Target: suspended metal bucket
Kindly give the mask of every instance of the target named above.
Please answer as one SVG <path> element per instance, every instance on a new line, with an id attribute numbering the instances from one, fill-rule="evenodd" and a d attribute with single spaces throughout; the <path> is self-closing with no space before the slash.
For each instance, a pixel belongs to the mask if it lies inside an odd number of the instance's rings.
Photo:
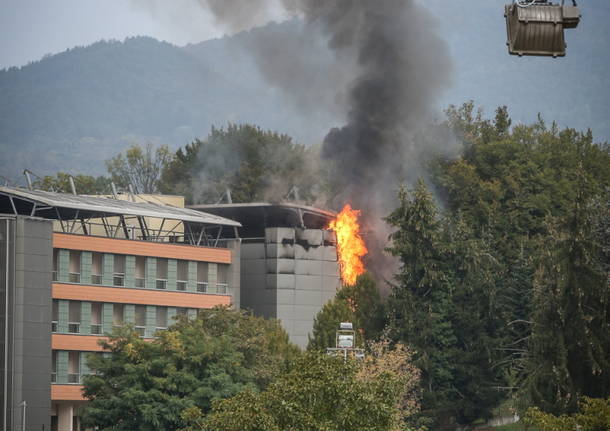
<path id="1" fill-rule="evenodd" d="M 527 2 L 521 1 L 505 6 L 505 13 L 507 28 L 509 53 L 513 55 L 551 56 L 555 57 L 565 56 L 566 48 L 564 33 L 564 28 L 576 28 L 580 19 L 580 12 L 576 6 L 570 6 L 556 5 L 545 1 Z"/>

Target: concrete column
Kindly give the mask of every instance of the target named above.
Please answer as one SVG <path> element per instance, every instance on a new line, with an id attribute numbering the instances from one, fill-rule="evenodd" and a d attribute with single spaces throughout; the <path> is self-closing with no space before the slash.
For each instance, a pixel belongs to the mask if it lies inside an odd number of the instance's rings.
<path id="1" fill-rule="evenodd" d="M 228 292 L 231 296 L 232 307 L 238 311 L 241 307 L 241 290 L 240 286 L 241 264 L 241 241 L 236 240 L 229 242 L 229 248 L 232 253 L 232 261 L 229 267 L 228 278 Z"/>
<path id="2" fill-rule="evenodd" d="M 58 431 L 73 431 L 73 421 L 74 409 L 72 404 L 57 404 L 58 426 Z"/>

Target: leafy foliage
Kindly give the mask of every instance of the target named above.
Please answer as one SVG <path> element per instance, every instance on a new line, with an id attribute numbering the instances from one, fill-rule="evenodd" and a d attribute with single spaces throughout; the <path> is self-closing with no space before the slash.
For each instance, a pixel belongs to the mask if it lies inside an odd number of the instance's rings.
<path id="1" fill-rule="evenodd" d="M 138 144 L 134 144 L 125 151 L 125 156 L 121 153 L 106 161 L 106 167 L 112 179 L 117 185 L 127 189 L 130 185 L 134 187 L 136 193 L 153 193 L 158 192 L 161 173 L 169 163 L 171 159 L 171 154 L 167 146 L 160 146 L 154 150 L 151 144 L 147 144 L 144 148 Z"/>
<path id="2" fill-rule="evenodd" d="M 351 360 L 345 362 L 341 359 L 315 353 L 309 353 L 296 360 L 292 367 L 260 394 L 247 390 L 230 399 L 216 401 L 210 414 L 205 418 L 195 409 L 190 409 L 184 416 L 193 423 L 187 430 L 225 431 L 322 430 L 330 431 L 371 430 L 404 430 L 402 417 L 398 408 L 406 392 L 413 389 L 417 382 L 417 375 L 408 362 L 410 355 L 403 349 L 392 357 L 398 361 L 372 359 L 363 365 Z M 411 412 L 417 408 L 413 403 Z"/>
<path id="3" fill-rule="evenodd" d="M 194 202 L 216 202 L 228 188 L 234 202 L 254 202 L 263 200 L 278 201 L 284 198 L 294 186 L 298 187 L 301 199 L 312 199 L 317 189 L 318 185 L 313 174 L 317 168 L 313 165 L 313 151 L 293 142 L 289 136 L 269 131 L 264 131 L 255 126 L 230 124 L 226 129 L 213 128 L 206 141 L 197 140 L 179 151 L 163 173 L 163 191 L 177 193 L 186 191 L 188 200 Z"/>
<path id="4" fill-rule="evenodd" d="M 284 369 L 288 361 L 298 354 L 298 349 L 289 343 L 287 335 L 278 322 L 270 321 L 222 308 L 202 311 L 195 320 L 182 318 L 152 341 L 141 340 L 132 328 L 126 327 L 115 331 L 103 345 L 112 354 L 108 356 L 91 355 L 89 361 L 90 367 L 96 373 L 84 378 L 84 395 L 91 400 L 86 406 L 82 415 L 84 424 L 102 429 L 127 430 L 174 429 L 187 425 L 181 416 L 186 409 L 195 408 L 207 413 L 214 399 L 230 397 L 246 389 L 254 391 L 264 388 Z"/>
<path id="5" fill-rule="evenodd" d="M 562 415 L 558 417 L 551 414 L 545 413 L 536 407 L 528 409 L 524 418 L 524 422 L 528 425 L 537 427 L 541 431 L 572 431 L 576 430 L 587 431 L 605 431 L 610 429 L 610 398 L 604 399 L 597 399 L 584 397 L 580 407 L 582 412 L 572 415 Z"/>
<path id="6" fill-rule="evenodd" d="M 75 175 L 73 178 L 76 190 L 78 194 L 111 194 L 110 179 L 103 176 L 94 177 L 87 175 Z M 54 176 L 46 176 L 33 182 L 33 187 L 37 189 L 62 193 L 72 193 L 69 180 L 70 174 L 63 172 L 59 172 Z"/>

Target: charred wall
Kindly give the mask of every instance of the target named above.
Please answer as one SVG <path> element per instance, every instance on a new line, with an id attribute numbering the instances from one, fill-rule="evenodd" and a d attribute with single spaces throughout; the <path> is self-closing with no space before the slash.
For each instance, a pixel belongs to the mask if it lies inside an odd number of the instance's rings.
<path id="1" fill-rule="evenodd" d="M 339 267 L 337 260 L 336 241 L 333 232 L 321 229 L 306 229 L 294 227 L 273 227 L 264 229 L 265 238 L 243 239 L 241 250 L 241 307 L 253 310 L 255 314 L 270 318 L 278 318 L 290 336 L 291 341 L 303 348 L 306 347 L 315 317 L 325 303 L 332 299 L 340 286 Z"/>

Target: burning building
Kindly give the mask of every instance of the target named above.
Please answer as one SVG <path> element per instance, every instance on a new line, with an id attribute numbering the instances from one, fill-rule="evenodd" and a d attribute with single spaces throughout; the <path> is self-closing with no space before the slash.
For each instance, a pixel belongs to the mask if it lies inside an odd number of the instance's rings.
<path id="1" fill-rule="evenodd" d="M 307 206 L 285 203 L 280 204 L 262 203 L 194 205 L 190 208 L 238 221 L 242 228 L 222 231 L 231 238 L 241 237 L 241 293 L 241 308 L 250 309 L 257 315 L 279 319 L 293 342 L 302 347 L 306 347 L 315 316 L 325 303 L 333 298 L 341 284 L 340 265 L 338 260 L 336 234 L 327 228 L 336 217 L 335 213 Z"/>

